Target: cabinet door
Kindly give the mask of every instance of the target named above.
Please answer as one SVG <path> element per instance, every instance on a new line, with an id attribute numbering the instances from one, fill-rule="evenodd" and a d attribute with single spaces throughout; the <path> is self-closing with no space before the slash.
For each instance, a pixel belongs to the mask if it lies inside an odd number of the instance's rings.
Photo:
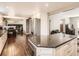
<path id="1" fill-rule="evenodd" d="M 66 54 L 66 50 L 70 47 L 66 44 L 61 46 L 57 48 L 56 49 L 56 55 L 59 56 L 65 56 Z"/>
<path id="2" fill-rule="evenodd" d="M 75 39 L 71 41 L 57 48 L 56 49 L 56 55 L 59 56 L 73 56 L 77 55 L 77 39 Z"/>
<path id="3" fill-rule="evenodd" d="M 7 39 L 7 33 L 4 33 L 0 38 L 0 55 L 2 51 Z"/>
<path id="4" fill-rule="evenodd" d="M 72 54 L 73 56 L 77 56 L 77 38 L 76 38 L 70 43 L 72 43 L 72 47 L 73 51 Z"/>

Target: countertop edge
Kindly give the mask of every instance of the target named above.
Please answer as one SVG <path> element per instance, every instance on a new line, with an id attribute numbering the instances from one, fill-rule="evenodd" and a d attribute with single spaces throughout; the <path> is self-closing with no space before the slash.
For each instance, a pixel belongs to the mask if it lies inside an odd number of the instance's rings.
<path id="1" fill-rule="evenodd" d="M 62 45 L 75 39 L 76 38 L 78 37 L 75 37 L 71 39 L 58 45 L 54 47 L 50 47 L 42 46 L 38 46 L 35 44 L 30 40 L 33 44 L 37 47 L 49 48 L 56 48 L 62 46 Z"/>
<path id="2" fill-rule="evenodd" d="M 78 37 L 75 37 L 71 39 L 65 42 L 64 42 L 61 44 L 55 47 L 51 47 L 53 48 L 56 48 L 63 45 L 64 44 L 71 41 L 76 38 Z"/>

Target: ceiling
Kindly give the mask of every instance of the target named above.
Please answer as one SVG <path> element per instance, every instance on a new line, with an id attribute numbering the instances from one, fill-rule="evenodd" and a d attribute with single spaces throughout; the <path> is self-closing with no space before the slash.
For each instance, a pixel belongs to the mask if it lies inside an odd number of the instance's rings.
<path id="1" fill-rule="evenodd" d="M 10 14 L 23 17 L 28 17 L 32 16 L 34 12 L 42 10 L 44 10 L 49 13 L 52 13 L 56 11 L 56 12 L 63 9 L 64 11 L 65 7 L 67 10 L 67 7 L 70 8 L 74 6 L 76 7 L 77 6 L 78 8 L 79 3 L 77 2 L 71 2 L 73 3 L 69 2 L 0 2 L 0 9 L 2 9 L 0 12 L 5 13 L 9 13 L 7 14 L 12 15 Z"/>

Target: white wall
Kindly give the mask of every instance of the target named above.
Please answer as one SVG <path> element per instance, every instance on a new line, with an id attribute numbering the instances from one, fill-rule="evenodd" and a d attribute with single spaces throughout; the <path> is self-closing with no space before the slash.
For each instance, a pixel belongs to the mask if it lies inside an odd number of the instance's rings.
<path id="1" fill-rule="evenodd" d="M 43 10 L 42 10 L 40 15 L 41 21 L 41 44 L 45 45 L 47 44 L 43 44 L 44 42 L 48 42 L 47 39 L 48 41 L 49 29 L 49 25 L 48 14 Z"/>
<path id="2" fill-rule="evenodd" d="M 69 23 L 69 19 L 68 21 L 69 18 L 67 17 L 72 17 L 79 16 L 79 8 L 74 9 L 72 10 L 59 13 L 58 14 L 50 15 L 49 18 L 51 20 L 50 27 L 50 31 L 57 29 L 60 29 L 60 24 L 59 26 L 60 22 L 61 19 L 65 19 L 66 23 L 65 21 L 66 24 Z"/>
<path id="3" fill-rule="evenodd" d="M 43 10 L 42 8 L 40 11 L 34 14 L 33 18 L 40 18 L 40 35 L 41 41 L 40 39 L 41 42 L 40 43 L 44 45 L 44 44 L 42 43 L 47 42 L 49 33 L 49 24 L 48 15 L 45 9 Z M 45 43 L 45 45 L 46 45 L 46 44 Z"/>
<path id="4" fill-rule="evenodd" d="M 42 13 L 41 16 L 41 35 L 49 35 L 49 29 L 48 25 L 49 25 L 48 17 L 47 13 Z"/>

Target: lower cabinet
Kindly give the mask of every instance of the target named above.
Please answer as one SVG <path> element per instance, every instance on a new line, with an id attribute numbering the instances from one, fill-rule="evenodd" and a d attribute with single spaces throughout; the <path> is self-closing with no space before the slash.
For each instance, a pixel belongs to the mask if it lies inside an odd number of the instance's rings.
<path id="1" fill-rule="evenodd" d="M 77 38 L 74 39 L 56 48 L 50 48 L 38 47 L 36 49 L 36 56 L 77 56 Z"/>
<path id="2" fill-rule="evenodd" d="M 59 47 L 55 49 L 55 55 L 58 56 L 76 56 L 77 54 L 77 39 L 73 39 L 73 40 Z"/>
<path id="3" fill-rule="evenodd" d="M 0 38 L 0 55 L 2 51 L 6 42 L 7 38 L 7 32 L 5 32 Z"/>

